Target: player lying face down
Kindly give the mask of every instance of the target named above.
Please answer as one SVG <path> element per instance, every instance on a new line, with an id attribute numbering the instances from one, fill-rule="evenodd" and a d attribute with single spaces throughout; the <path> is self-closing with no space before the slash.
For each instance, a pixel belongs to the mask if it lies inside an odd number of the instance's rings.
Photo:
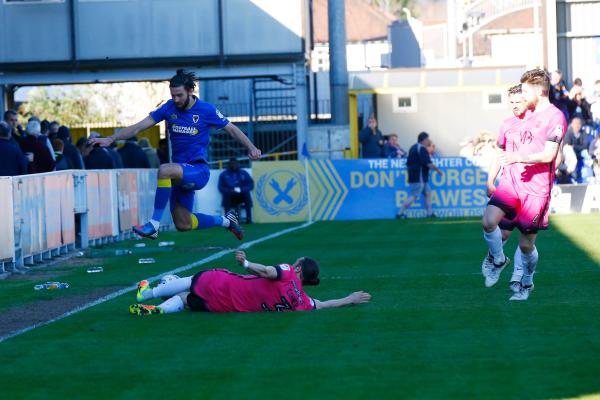
<path id="1" fill-rule="evenodd" d="M 163 314 L 183 311 L 186 307 L 193 311 L 218 312 L 298 311 L 340 307 L 353 304 L 368 303 L 372 296 L 362 291 L 352 293 L 345 298 L 323 301 L 311 298 L 304 291 L 304 286 L 314 286 L 320 283 L 319 275 L 320 269 L 316 261 L 308 257 L 301 257 L 292 264 L 281 264 L 274 266 L 268 266 L 248 261 L 243 251 L 237 251 L 236 256 L 237 261 L 249 274 L 244 276 L 225 269 L 209 269 L 188 277 L 178 278 L 151 288 L 147 280 L 141 281 L 138 285 L 136 300 L 140 303 L 156 298 L 168 298 L 158 306 L 143 304 L 130 305 L 130 313 L 140 315 Z"/>

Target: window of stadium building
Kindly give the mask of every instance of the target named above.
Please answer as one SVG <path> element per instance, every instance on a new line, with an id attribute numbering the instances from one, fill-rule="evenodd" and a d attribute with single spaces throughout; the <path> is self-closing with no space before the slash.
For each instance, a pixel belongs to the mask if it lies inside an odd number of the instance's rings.
<path id="1" fill-rule="evenodd" d="M 392 96 L 393 100 L 393 113 L 398 113 L 417 112 L 417 107 L 416 96 L 414 95 L 397 94 Z"/>
<path id="2" fill-rule="evenodd" d="M 506 107 L 506 101 L 507 101 L 506 97 L 503 93 L 494 91 L 484 92 L 482 98 L 483 105 L 483 109 L 502 109 Z"/>

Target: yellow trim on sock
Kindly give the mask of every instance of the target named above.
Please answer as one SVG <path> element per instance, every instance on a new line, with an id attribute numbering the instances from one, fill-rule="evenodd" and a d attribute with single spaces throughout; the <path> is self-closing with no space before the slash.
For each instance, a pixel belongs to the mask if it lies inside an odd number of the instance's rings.
<path id="1" fill-rule="evenodd" d="M 197 216 L 195 214 L 191 214 L 192 231 L 197 229 L 199 224 Z"/>
<path id="2" fill-rule="evenodd" d="M 156 185 L 160 188 L 168 188 L 172 187 L 172 184 L 170 179 L 158 179 L 158 184 Z"/>

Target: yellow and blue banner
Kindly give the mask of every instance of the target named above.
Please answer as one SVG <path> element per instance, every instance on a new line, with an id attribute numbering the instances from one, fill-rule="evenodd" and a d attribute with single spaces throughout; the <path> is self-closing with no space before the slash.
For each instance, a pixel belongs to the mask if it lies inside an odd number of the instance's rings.
<path id="1" fill-rule="evenodd" d="M 312 216 L 312 220 L 348 220 L 393 218 L 409 195 L 408 175 L 404 159 L 342 160 L 312 160 L 303 161 L 267 162 L 254 163 L 252 172 L 255 182 L 255 208 L 254 215 L 256 222 L 287 222 L 308 220 Z M 481 216 L 487 203 L 486 189 L 487 171 L 468 159 L 456 157 L 434 159 L 445 174 L 441 175 L 432 173 L 430 177 L 433 210 L 439 217 L 464 216 Z M 407 210 L 407 215 L 411 217 L 425 216 L 422 197 Z"/>

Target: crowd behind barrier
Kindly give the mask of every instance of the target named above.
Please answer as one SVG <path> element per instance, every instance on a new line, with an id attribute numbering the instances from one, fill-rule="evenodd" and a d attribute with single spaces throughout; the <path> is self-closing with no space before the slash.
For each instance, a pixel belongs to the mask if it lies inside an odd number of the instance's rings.
<path id="1" fill-rule="evenodd" d="M 0 254 L 0 272 L 17 269 L 53 258 L 75 249 L 132 238 L 131 226 L 147 220 L 152 213 L 156 183 L 156 169 L 128 169 L 124 170 L 89 171 L 73 170 L 9 177 L 0 177 Z M 170 215 L 164 215 L 162 229 L 174 229 Z"/>

